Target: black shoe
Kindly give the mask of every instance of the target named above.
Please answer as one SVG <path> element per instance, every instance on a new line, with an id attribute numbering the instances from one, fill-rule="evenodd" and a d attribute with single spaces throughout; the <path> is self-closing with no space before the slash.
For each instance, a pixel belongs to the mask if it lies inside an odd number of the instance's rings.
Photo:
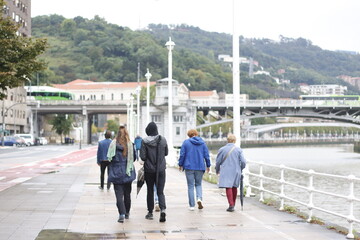
<path id="1" fill-rule="evenodd" d="M 118 222 L 123 223 L 125 218 L 125 215 L 120 215 L 118 221 Z"/>
<path id="2" fill-rule="evenodd" d="M 125 219 L 129 219 L 129 215 L 131 214 L 127 213 L 125 215 Z"/>
<path id="3" fill-rule="evenodd" d="M 165 222 L 166 220 L 166 213 L 165 212 L 161 212 L 160 214 L 160 218 L 159 221 L 161 222 Z"/>
<path id="4" fill-rule="evenodd" d="M 229 206 L 228 210 L 227 208 L 226 211 L 230 212 L 234 212 L 235 211 L 234 206 Z"/>
<path id="5" fill-rule="evenodd" d="M 144 217 L 149 220 L 153 220 L 153 213 L 148 212 L 148 214 Z"/>
<path id="6" fill-rule="evenodd" d="M 104 188 L 100 186 L 98 187 L 100 190 L 104 190 Z"/>

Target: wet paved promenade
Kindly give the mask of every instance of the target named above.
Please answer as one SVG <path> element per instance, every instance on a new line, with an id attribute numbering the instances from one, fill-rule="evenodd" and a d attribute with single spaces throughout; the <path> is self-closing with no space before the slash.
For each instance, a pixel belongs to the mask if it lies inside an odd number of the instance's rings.
<path id="1" fill-rule="evenodd" d="M 220 191 L 215 185 L 204 182 L 203 191 L 203 197 L 204 209 L 191 212 L 187 207 L 187 194 L 186 183 L 184 174 L 173 168 L 167 168 L 167 180 L 165 190 L 167 205 L 167 220 L 164 224 L 159 222 L 159 213 L 154 212 L 154 220 L 146 220 L 144 217 L 146 213 L 146 187 L 145 185 L 136 199 L 136 184 L 133 185 L 131 218 L 123 223 L 117 223 L 118 214 L 115 203 L 115 198 L 113 190 L 101 192 L 98 188 L 99 171 L 94 158 L 66 168 L 60 169 L 56 173 L 43 174 L 0 192 L 0 240 L 9 239 L 13 240 L 26 239 L 50 240 L 55 239 L 197 239 L 278 239 L 294 240 L 307 239 L 326 240 L 347 239 L 344 235 L 339 234 L 317 225 L 307 223 L 293 215 L 278 211 L 273 208 L 261 204 L 255 199 L 245 199 L 244 211 L 237 210 L 232 213 L 226 212 L 227 204 L 226 197 L 222 196 Z"/>

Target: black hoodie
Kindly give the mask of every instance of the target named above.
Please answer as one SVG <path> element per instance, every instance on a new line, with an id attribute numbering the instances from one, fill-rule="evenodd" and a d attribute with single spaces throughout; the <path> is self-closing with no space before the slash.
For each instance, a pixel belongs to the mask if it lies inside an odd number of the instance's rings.
<path id="1" fill-rule="evenodd" d="M 154 173 L 164 171 L 166 168 L 166 162 L 165 158 L 168 154 L 168 148 L 166 139 L 162 136 L 158 135 L 154 136 L 149 136 L 144 138 L 142 142 L 142 145 L 140 151 L 140 156 L 141 158 L 144 162 L 144 170 L 145 172 Z"/>

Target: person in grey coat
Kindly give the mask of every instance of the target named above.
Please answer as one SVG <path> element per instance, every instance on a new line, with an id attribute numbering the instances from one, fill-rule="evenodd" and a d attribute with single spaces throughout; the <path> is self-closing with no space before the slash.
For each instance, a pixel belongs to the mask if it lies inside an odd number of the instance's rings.
<path id="1" fill-rule="evenodd" d="M 218 184 L 219 188 L 226 188 L 226 194 L 228 201 L 230 207 L 226 210 L 232 213 L 235 209 L 235 205 L 237 193 L 237 189 L 240 185 L 242 170 L 246 165 L 246 161 L 243 155 L 242 149 L 236 146 L 236 138 L 233 134 L 229 134 L 227 138 L 228 143 L 223 147 L 219 149 L 216 160 L 216 173 L 219 174 L 219 182 Z"/>

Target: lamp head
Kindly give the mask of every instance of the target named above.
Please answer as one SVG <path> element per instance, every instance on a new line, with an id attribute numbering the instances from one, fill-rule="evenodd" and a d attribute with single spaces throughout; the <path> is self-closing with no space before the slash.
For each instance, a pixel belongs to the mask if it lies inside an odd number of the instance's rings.
<path id="1" fill-rule="evenodd" d="M 166 46 L 168 50 L 173 50 L 173 49 L 175 45 L 175 44 L 171 39 L 171 37 L 169 37 L 169 41 L 166 42 L 165 46 Z"/>

